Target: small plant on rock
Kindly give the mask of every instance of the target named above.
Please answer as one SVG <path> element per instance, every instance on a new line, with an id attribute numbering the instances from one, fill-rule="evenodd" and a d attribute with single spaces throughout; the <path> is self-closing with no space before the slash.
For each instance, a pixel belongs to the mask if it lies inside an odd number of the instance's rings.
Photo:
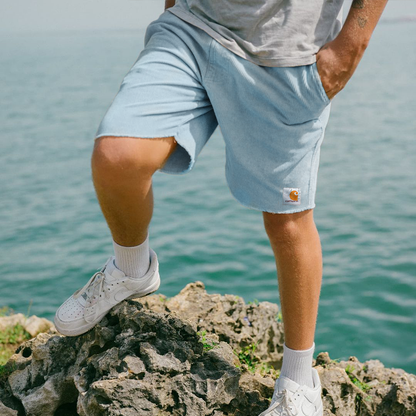
<path id="1" fill-rule="evenodd" d="M 327 368 L 328 365 L 332 364 L 336 364 L 340 362 L 340 358 L 336 358 L 338 359 L 329 359 L 331 360 L 327 363 L 324 363 L 320 364 L 322 367 Z"/>
<path id="2" fill-rule="evenodd" d="M 280 370 L 276 370 L 275 368 L 271 366 L 267 363 L 264 362 L 259 365 L 260 374 L 263 376 L 267 376 L 268 375 L 272 376 L 272 378 L 276 379 L 278 378 L 280 374 Z"/>
<path id="3" fill-rule="evenodd" d="M 206 352 L 214 348 L 220 343 L 211 340 L 207 340 L 206 335 L 207 335 L 207 331 L 205 330 L 203 330 L 196 333 L 201 337 L 200 341 L 203 345 L 203 351 Z"/>
<path id="4" fill-rule="evenodd" d="M 261 362 L 255 354 L 258 344 L 258 342 L 252 343 L 244 347 L 238 352 L 234 350 L 234 353 L 238 358 L 241 365 L 235 366 L 240 369 L 242 364 L 247 366 L 249 371 L 254 374 L 258 370 L 262 376 L 271 375 L 274 379 L 278 378 L 280 374 L 280 370 L 277 370 L 265 362 Z"/>
<path id="5" fill-rule="evenodd" d="M 24 329 L 22 325 L 16 324 L 15 326 L 7 328 L 3 331 L 0 332 L 0 366 L 5 364 L 13 354 L 19 344 L 33 337 Z"/>
<path id="6" fill-rule="evenodd" d="M 366 383 L 359 380 L 353 373 L 354 369 L 355 369 L 354 366 L 352 366 L 348 364 L 346 368 L 345 369 L 346 372 L 353 384 L 354 384 L 358 387 L 364 392 L 366 392 L 371 389 L 371 386 Z"/>
<path id="7" fill-rule="evenodd" d="M 14 326 L 5 328 L 3 331 L 0 331 L 0 376 L 1 378 L 1 373 L 5 371 L 3 367 L 12 355 L 18 346 L 25 341 L 33 337 L 26 331 L 22 325 L 18 323 Z M 14 311 L 10 308 L 6 306 L 0 308 L 0 316 L 3 317 L 13 315 Z M 30 304 L 29 309 L 30 311 Z"/>
<path id="8" fill-rule="evenodd" d="M 234 354 L 238 357 L 241 364 L 246 364 L 250 372 L 254 373 L 260 361 L 255 355 L 255 351 L 257 347 L 258 343 L 259 342 L 255 343 L 252 343 L 247 346 L 242 348 L 240 352 L 238 352 L 234 351 Z M 241 366 L 237 366 L 238 369 Z"/>

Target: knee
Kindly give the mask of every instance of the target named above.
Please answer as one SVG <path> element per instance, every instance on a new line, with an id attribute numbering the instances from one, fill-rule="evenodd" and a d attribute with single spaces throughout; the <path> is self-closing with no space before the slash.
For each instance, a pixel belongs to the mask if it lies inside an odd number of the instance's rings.
<path id="1" fill-rule="evenodd" d="M 158 152 L 158 146 L 154 146 L 151 139 L 147 139 L 123 137 L 101 137 L 96 139 L 91 159 L 91 163 L 94 176 L 114 178 L 117 177 L 150 177 L 163 165 L 164 159 L 160 152 Z"/>
<path id="2" fill-rule="evenodd" d="M 298 213 L 290 214 L 273 214 L 264 212 L 263 215 L 265 230 L 271 242 L 277 244 L 292 242 L 299 240 L 308 231 L 310 226 L 314 225 L 312 209 Z"/>

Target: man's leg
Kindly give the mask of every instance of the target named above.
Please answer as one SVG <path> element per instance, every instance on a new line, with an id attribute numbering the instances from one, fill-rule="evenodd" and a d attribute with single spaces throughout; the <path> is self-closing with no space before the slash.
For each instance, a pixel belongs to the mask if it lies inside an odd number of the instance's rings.
<path id="1" fill-rule="evenodd" d="M 126 137 L 101 137 L 96 140 L 91 161 L 93 181 L 100 206 L 112 234 L 116 266 L 128 276 L 139 277 L 145 274 L 149 266 L 149 255 L 148 228 L 152 217 L 153 209 L 152 176 L 156 170 L 162 167 L 176 147 L 176 142 L 173 137 L 150 139 L 146 139 Z"/>
<path id="2" fill-rule="evenodd" d="M 105 136 L 96 139 L 92 159 L 92 176 L 100 205 L 113 237 L 115 259 L 112 255 L 103 268 L 90 279 L 85 286 L 79 289 L 58 308 L 54 320 L 57 330 L 64 335 L 73 336 L 85 333 L 101 320 L 109 310 L 123 299 L 133 297 L 140 298 L 156 291 L 160 285 L 157 254 L 149 248 L 148 229 L 153 209 L 152 176 L 155 171 L 163 166 L 177 145 L 173 137 L 149 139 Z"/>
<path id="3" fill-rule="evenodd" d="M 96 140 L 91 162 L 92 166 L 92 176 L 99 203 L 112 235 L 115 242 L 123 246 L 135 246 L 143 242 L 146 238 L 153 210 L 152 177 L 156 170 L 162 167 L 176 147 L 176 142 L 173 137 L 149 139 L 122 137 L 101 137 Z"/>
<path id="4" fill-rule="evenodd" d="M 307 210 L 302 212 L 293 214 L 281 214 L 263 213 L 265 228 L 275 256 L 278 276 L 278 281 L 285 336 L 285 348 L 283 360 L 282 373 L 300 384 L 305 383 L 312 387 L 311 368 L 314 345 L 314 339 L 322 277 L 322 256 L 319 236 L 313 218 L 313 210 Z"/>
<path id="5" fill-rule="evenodd" d="M 63 335 L 79 335 L 89 330 L 112 308 L 124 299 L 143 297 L 155 292 L 160 286 L 159 265 L 156 253 L 149 246 L 148 229 L 153 210 L 152 175 L 161 168 L 167 173 L 185 173 L 191 170 L 198 156 L 219 124 L 204 85 L 205 75 L 212 44 L 216 42 L 203 31 L 170 13 L 163 14 L 147 28 L 145 47 L 133 66 L 123 79 L 120 89 L 104 116 L 95 135 L 96 140 L 92 157 L 92 176 L 98 200 L 111 232 L 115 254 L 109 258 L 104 267 L 60 306 L 55 315 L 55 326 Z M 173 27 L 176 34 L 172 38 Z"/>

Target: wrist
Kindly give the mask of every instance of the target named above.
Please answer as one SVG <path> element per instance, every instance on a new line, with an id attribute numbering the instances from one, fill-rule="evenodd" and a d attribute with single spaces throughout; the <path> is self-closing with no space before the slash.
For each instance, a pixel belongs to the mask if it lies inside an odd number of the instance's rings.
<path id="1" fill-rule="evenodd" d="M 364 53 L 369 44 L 370 38 L 361 33 L 353 33 L 346 31 L 341 31 L 336 39 L 340 44 L 345 51 L 351 54 L 361 57 Z"/>

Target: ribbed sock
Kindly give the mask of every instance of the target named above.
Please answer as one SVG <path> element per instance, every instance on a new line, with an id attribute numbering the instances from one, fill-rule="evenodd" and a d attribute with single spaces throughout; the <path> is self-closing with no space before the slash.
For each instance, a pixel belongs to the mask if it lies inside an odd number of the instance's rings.
<path id="1" fill-rule="evenodd" d="M 292 380 L 301 385 L 305 385 L 313 389 L 312 368 L 313 355 L 315 348 L 315 343 L 313 343 L 312 348 L 305 350 L 294 350 L 289 348 L 284 344 L 283 362 L 280 375 L 287 377 Z"/>
<path id="2" fill-rule="evenodd" d="M 113 240 L 113 244 L 115 255 L 115 263 L 116 267 L 130 277 L 139 278 L 145 275 L 149 268 L 150 264 L 149 236 L 147 236 L 146 240 L 138 246 L 128 247 L 121 246 Z"/>

